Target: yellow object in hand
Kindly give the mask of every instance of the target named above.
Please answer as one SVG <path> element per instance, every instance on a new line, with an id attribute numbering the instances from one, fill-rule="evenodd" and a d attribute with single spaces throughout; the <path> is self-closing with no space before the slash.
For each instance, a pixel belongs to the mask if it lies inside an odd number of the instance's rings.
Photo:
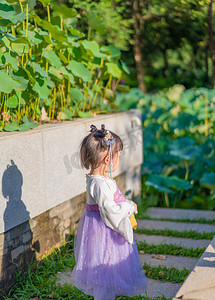
<path id="1" fill-rule="evenodd" d="M 137 222 L 134 216 L 134 215 L 135 214 L 131 215 L 130 219 L 132 227 L 132 228 L 136 230 L 137 228 Z"/>

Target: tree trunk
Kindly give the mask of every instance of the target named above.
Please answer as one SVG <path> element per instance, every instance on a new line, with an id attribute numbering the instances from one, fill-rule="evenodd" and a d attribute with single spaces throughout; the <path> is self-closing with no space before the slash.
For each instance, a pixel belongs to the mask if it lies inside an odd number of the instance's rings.
<path id="1" fill-rule="evenodd" d="M 133 0 L 133 6 L 132 15 L 134 32 L 133 36 L 134 40 L 134 48 L 133 46 L 134 51 L 134 55 L 136 66 L 137 73 L 138 87 L 144 92 L 146 92 L 146 88 L 144 80 L 144 72 L 142 62 L 143 61 L 141 47 L 142 46 L 139 32 L 140 32 L 139 24 L 138 19 L 138 0 Z"/>
<path id="2" fill-rule="evenodd" d="M 209 47 L 211 54 L 213 69 L 213 79 L 212 77 L 213 88 L 215 88 L 215 42 L 213 28 L 212 11 L 213 13 L 213 0 L 211 0 L 209 4 L 208 11 L 208 41 Z"/>

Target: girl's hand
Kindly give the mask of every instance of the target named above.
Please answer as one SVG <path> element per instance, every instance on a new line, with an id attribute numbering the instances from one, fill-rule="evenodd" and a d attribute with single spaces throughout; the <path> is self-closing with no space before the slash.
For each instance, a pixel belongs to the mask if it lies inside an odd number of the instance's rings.
<path id="1" fill-rule="evenodd" d="M 137 204 L 136 203 L 132 201 L 135 207 L 134 215 L 135 214 L 139 213 L 138 212 L 137 208 Z"/>

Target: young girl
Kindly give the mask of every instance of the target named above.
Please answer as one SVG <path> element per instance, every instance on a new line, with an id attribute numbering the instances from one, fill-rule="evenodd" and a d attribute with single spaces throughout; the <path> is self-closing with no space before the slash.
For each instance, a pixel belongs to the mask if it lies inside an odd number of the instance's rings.
<path id="1" fill-rule="evenodd" d="M 119 157 L 123 148 L 123 144 L 120 138 L 112 132 L 106 130 L 103 124 L 100 131 L 93 125 L 91 125 L 91 133 L 84 138 L 81 144 L 80 151 L 80 155 L 82 166 L 91 171 L 86 175 L 87 193 L 86 209 L 81 217 L 78 227 L 78 231 L 75 242 L 75 255 L 76 265 L 72 273 L 73 280 L 77 288 L 81 290 L 86 294 L 91 295 L 97 300 L 114 300 L 116 295 L 122 295 L 133 296 L 142 294 L 146 291 L 147 281 L 140 260 L 136 244 L 134 238 L 130 217 L 137 212 L 137 207 L 135 203 L 124 198 L 112 177 L 111 173 L 115 171 L 119 164 Z M 110 177 L 106 174 L 110 172 Z"/>

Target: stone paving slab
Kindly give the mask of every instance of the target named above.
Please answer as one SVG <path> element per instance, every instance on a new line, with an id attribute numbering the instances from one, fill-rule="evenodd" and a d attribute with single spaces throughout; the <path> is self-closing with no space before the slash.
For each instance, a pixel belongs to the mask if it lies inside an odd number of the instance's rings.
<path id="1" fill-rule="evenodd" d="M 146 215 L 150 217 L 150 218 L 173 219 L 191 219 L 189 220 L 197 219 L 201 219 L 203 218 L 207 220 L 215 220 L 215 211 L 191 210 L 193 209 L 176 209 L 160 208 L 156 208 L 152 207 L 147 210 Z"/>
<path id="2" fill-rule="evenodd" d="M 175 297 L 176 299 L 191 300 L 211 300 L 215 299 L 215 236 L 212 241 L 197 263 L 194 269 L 190 274 L 180 289 L 177 293 Z"/>
<path id="3" fill-rule="evenodd" d="M 178 290 L 181 286 L 181 284 L 176 284 L 169 282 L 164 282 L 156 280 L 150 279 L 146 279 L 148 280 L 148 284 L 147 291 L 146 293 L 148 297 L 153 297 L 153 298 L 164 295 L 167 298 L 171 298 L 176 294 Z M 66 283 L 69 284 L 73 285 L 73 283 L 71 279 L 71 270 L 69 269 L 63 272 L 58 272 L 56 277 L 58 278 L 58 282 L 62 285 Z"/>
<path id="4" fill-rule="evenodd" d="M 181 231 L 187 231 L 191 230 L 196 231 L 200 233 L 207 232 L 207 233 L 214 232 L 215 232 L 215 225 L 204 224 L 194 223 L 173 222 L 169 221 L 164 221 L 144 220 L 139 220 L 141 219 L 137 220 L 138 228 L 139 229 L 158 229 L 162 230 L 168 228 L 166 229 Z"/>
<path id="5" fill-rule="evenodd" d="M 135 237 L 135 238 L 137 242 L 141 241 L 144 242 L 144 240 L 147 244 L 151 244 L 158 245 L 162 243 L 169 244 L 174 244 L 188 248 L 201 248 L 205 247 L 205 248 L 210 244 L 210 240 L 203 239 L 199 240 L 194 240 L 186 238 L 179 238 L 162 236 L 158 236 L 154 235 L 155 236 L 150 235 L 138 234 L 136 232 Z"/>
<path id="6" fill-rule="evenodd" d="M 151 279 L 147 279 L 148 281 L 148 286 L 146 294 L 149 297 L 155 298 L 160 296 L 164 295 L 167 299 L 170 298 L 172 299 L 178 290 L 181 286 L 181 284 L 177 284 L 169 282 L 164 282 L 156 280 Z"/>
<path id="7" fill-rule="evenodd" d="M 167 258 L 165 259 L 166 260 L 154 258 L 159 256 L 152 257 L 154 256 L 150 254 L 139 254 L 140 258 L 142 264 L 146 263 L 149 264 L 154 267 L 162 266 L 166 266 L 167 268 L 174 267 L 180 270 L 182 270 L 184 267 L 188 269 L 189 270 L 193 270 L 198 260 L 198 258 L 194 258 L 178 256 L 168 255 L 161 256 Z"/>

